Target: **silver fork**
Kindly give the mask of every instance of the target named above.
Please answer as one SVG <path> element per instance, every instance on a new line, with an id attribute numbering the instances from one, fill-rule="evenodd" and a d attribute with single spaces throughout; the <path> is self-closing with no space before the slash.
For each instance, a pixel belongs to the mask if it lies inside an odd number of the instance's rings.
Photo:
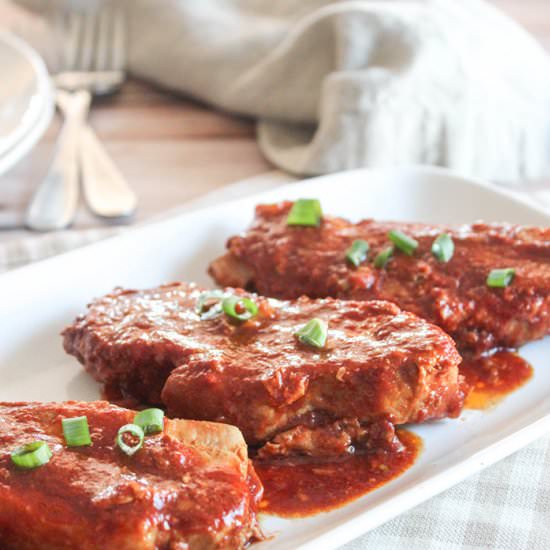
<path id="1" fill-rule="evenodd" d="M 70 225 L 75 216 L 79 195 L 78 167 L 80 163 L 85 197 L 92 212 L 106 218 L 117 218 L 130 215 L 134 212 L 137 201 L 135 195 L 108 155 L 93 131 L 86 122 L 87 113 L 92 95 L 111 94 L 119 89 L 124 81 L 125 45 L 125 33 L 123 13 L 107 6 L 97 13 L 56 12 L 54 21 L 57 37 L 64 45 L 60 65 L 65 69 L 53 77 L 57 89 L 56 96 L 57 104 L 65 119 L 49 171 L 39 186 L 27 210 L 26 223 L 28 227 L 38 230 L 59 229 Z"/>

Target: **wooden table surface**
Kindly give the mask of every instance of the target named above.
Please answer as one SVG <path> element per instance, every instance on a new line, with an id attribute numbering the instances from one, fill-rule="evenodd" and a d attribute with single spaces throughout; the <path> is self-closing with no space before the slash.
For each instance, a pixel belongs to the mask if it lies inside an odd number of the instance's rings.
<path id="1" fill-rule="evenodd" d="M 264 172 L 272 168 L 257 149 L 253 121 L 217 112 L 196 102 L 156 90 L 147 84 L 131 81 L 125 85 L 121 93 L 106 102 L 94 103 L 91 115 L 91 123 L 115 160 L 138 194 L 140 202 L 137 220 L 142 220 L 223 185 Z M 22 213 L 37 183 L 45 172 L 59 125 L 57 118 L 39 145 L 28 157 L 8 173 L 0 177 L 0 220 L 11 220 L 14 213 Z M 520 22 L 550 51 L 550 0 L 491 0 L 495 4 Z M 82 205 L 75 226 L 83 228 L 98 224 Z M 0 239 L 14 239 L 25 233 L 14 229 L 1 232 Z"/>

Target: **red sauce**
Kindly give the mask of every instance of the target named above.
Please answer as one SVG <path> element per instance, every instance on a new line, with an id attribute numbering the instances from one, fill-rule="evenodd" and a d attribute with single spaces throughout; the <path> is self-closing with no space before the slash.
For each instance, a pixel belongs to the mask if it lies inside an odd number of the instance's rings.
<path id="1" fill-rule="evenodd" d="M 254 462 L 255 469 L 264 486 L 264 496 L 259 511 L 283 517 L 304 517 L 331 510 L 342 506 L 381 486 L 405 472 L 415 461 L 422 447 L 421 438 L 405 430 L 399 430 L 399 437 L 405 448 L 399 452 L 386 452 L 357 455 L 328 462 L 292 461 L 276 463 Z"/>
<path id="2" fill-rule="evenodd" d="M 474 359 L 464 360 L 460 367 L 460 372 L 465 378 L 466 383 L 469 388 L 469 392 L 466 402 L 466 408 L 479 410 L 488 408 L 494 405 L 511 393 L 522 386 L 532 377 L 533 369 L 529 363 L 514 353 L 507 351 L 499 351 L 489 356 Z"/>
<path id="3" fill-rule="evenodd" d="M 116 383 L 112 384 L 105 384 L 101 390 L 101 399 L 107 401 L 112 404 L 125 408 L 136 410 L 141 410 L 147 408 L 146 406 L 134 397 L 125 396 Z"/>

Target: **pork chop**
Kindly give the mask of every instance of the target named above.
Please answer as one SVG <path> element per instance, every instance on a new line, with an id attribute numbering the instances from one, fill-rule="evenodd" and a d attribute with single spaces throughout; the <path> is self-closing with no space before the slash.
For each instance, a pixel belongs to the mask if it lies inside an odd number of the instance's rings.
<path id="1" fill-rule="evenodd" d="M 459 355 L 452 340 L 440 329 L 388 302 L 358 302 L 329 299 L 317 300 L 277 301 L 226 288 L 226 295 L 247 296 L 258 305 L 257 316 L 238 324 L 222 312 L 205 320 L 195 309 L 203 290 L 192 284 L 177 283 L 143 291 L 118 290 L 93 302 L 87 312 L 64 331 L 64 345 L 67 352 L 76 356 L 95 379 L 143 402 L 164 404 L 172 416 L 227 422 L 240 428 L 249 444 L 260 445 L 285 432 L 301 426 L 311 430 L 345 420 L 336 431 L 350 437 L 350 445 L 368 445 L 365 429 L 358 437 L 350 436 L 352 421 L 399 424 L 459 415 L 463 399 L 458 372 Z M 328 324 L 328 339 L 324 347 L 316 348 L 301 342 L 294 336 L 297 330 L 314 317 Z M 294 439 L 286 437 L 287 446 Z"/>
<path id="2" fill-rule="evenodd" d="M 503 224 L 478 224 L 450 227 L 413 223 L 379 222 L 368 219 L 355 224 L 344 219 L 324 216 L 318 227 L 304 227 L 287 225 L 287 216 L 294 203 L 284 202 L 279 204 L 261 205 L 256 208 L 256 219 L 247 233 L 228 240 L 228 253 L 211 263 L 209 272 L 221 286 L 236 285 L 278 298 L 292 299 L 305 295 L 315 298 L 328 296 L 341 299 L 362 300 L 387 300 L 438 325 L 454 338 L 462 354 L 478 356 L 495 348 L 514 348 L 550 333 L 550 229 Z M 396 250 L 384 268 L 375 267 L 373 260 L 391 244 L 387 233 L 396 229 L 415 239 L 419 245 L 411 256 Z M 454 242 L 454 254 L 448 262 L 439 261 L 432 253 L 433 239 L 446 232 Z M 486 282 L 489 272 L 501 268 L 515 268 L 515 278 L 508 288 L 489 288 Z M 365 240 L 369 246 L 368 259 L 357 267 L 346 260 L 346 252 L 355 240 Z"/>
<path id="3" fill-rule="evenodd" d="M 0 403 L 0 547 L 4 550 L 142 550 L 241 548 L 260 535 L 255 514 L 263 490 L 248 460 L 245 442 L 236 428 L 220 424 L 182 420 L 166 420 L 163 433 L 147 436 L 142 449 L 128 457 L 114 444 L 119 427 L 133 421 L 135 412 L 103 402 L 67 403 Z M 10 453 L 17 447 L 36 440 L 46 441 L 53 455 L 48 463 L 31 470 L 21 470 L 11 462 Z M 79 416 L 87 416 L 92 442 L 91 446 L 67 447 L 63 436 L 61 419 Z"/>

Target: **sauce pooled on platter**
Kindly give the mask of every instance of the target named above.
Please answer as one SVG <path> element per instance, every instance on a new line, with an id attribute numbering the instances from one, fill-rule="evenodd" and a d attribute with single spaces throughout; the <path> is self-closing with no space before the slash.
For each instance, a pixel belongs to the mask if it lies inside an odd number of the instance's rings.
<path id="1" fill-rule="evenodd" d="M 264 487 L 264 496 L 259 511 L 283 517 L 304 517 L 338 508 L 376 489 L 402 474 L 413 465 L 422 447 L 421 439 L 414 434 L 405 430 L 398 430 L 399 438 L 404 448 L 398 451 L 358 454 L 325 462 L 294 458 L 286 461 L 276 461 L 266 462 L 255 460 L 254 467 Z"/>
<path id="2" fill-rule="evenodd" d="M 465 408 L 478 410 L 486 409 L 496 404 L 508 395 L 521 387 L 532 378 L 533 372 L 532 366 L 517 354 L 509 351 L 498 351 L 488 356 L 484 356 L 474 359 L 465 359 L 459 367 L 460 373 L 464 376 L 466 385 L 470 390 L 465 403 Z"/>
<path id="3" fill-rule="evenodd" d="M 324 462 L 296 458 L 283 461 L 254 461 L 255 468 L 264 486 L 264 497 L 259 506 L 262 512 L 285 517 L 304 517 L 338 508 L 374 490 L 400 475 L 413 465 L 422 447 L 421 438 L 406 430 L 398 430 L 399 439 L 405 448 L 401 451 L 385 451 L 355 455 Z M 466 359 L 460 366 L 460 373 L 465 377 L 465 384 L 469 391 L 466 403 L 466 408 L 479 410 L 489 408 L 526 383 L 532 377 L 533 369 L 529 363 L 515 353 L 508 351 L 497 351 L 491 355 L 474 359 Z"/>

